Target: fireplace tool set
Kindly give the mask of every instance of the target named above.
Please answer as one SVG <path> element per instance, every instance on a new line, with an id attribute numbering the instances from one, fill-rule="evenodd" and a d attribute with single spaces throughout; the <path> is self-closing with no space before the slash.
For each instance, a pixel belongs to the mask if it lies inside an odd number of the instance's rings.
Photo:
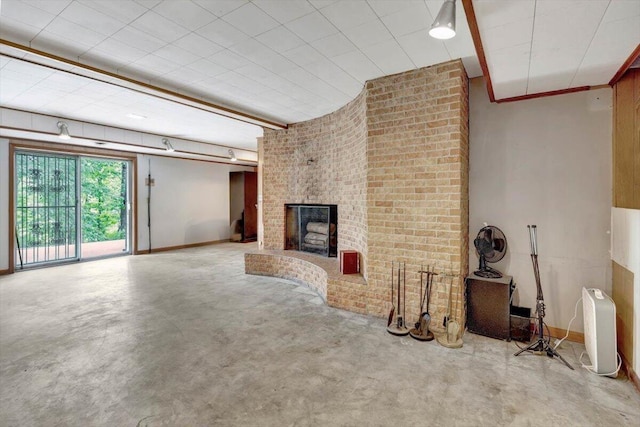
<path id="1" fill-rule="evenodd" d="M 420 302 L 418 319 L 415 323 L 413 328 L 409 329 L 406 323 L 406 262 L 392 262 L 390 299 L 392 307 L 388 316 L 387 331 L 395 336 L 404 336 L 409 335 L 413 338 L 420 341 L 430 341 L 434 339 L 434 333 L 430 330 L 431 318 L 429 311 L 435 276 L 439 275 L 435 270 L 435 266 L 420 267 Z M 449 348 L 458 348 L 463 346 L 461 336 L 464 330 L 454 318 L 458 311 L 458 298 L 456 298 L 455 307 L 453 307 L 453 280 L 456 275 L 452 273 L 439 276 L 449 279 L 447 307 L 447 312 L 443 322 L 444 332 L 436 337 L 439 344 Z"/>
<path id="2" fill-rule="evenodd" d="M 393 335 L 402 336 L 408 335 L 409 331 L 405 324 L 404 318 L 405 319 L 406 283 L 406 263 L 397 262 L 397 309 L 394 303 L 394 277 L 396 274 L 395 262 L 392 262 L 391 291 L 391 301 L 392 307 L 388 319 L 387 331 Z M 403 293 L 402 302 L 402 307 L 401 304 L 401 288 Z M 393 322 L 394 313 L 395 313 L 396 321 L 394 325 Z M 401 269 L 403 274 L 401 275 Z"/>
<path id="3" fill-rule="evenodd" d="M 437 274 L 434 267 L 427 266 L 427 271 L 421 265 L 420 276 L 420 297 L 419 320 L 415 323 L 415 327 L 410 330 L 409 333 L 412 338 L 422 341 L 430 341 L 434 339 L 433 333 L 428 329 L 431 321 L 431 317 L 429 313 L 429 306 L 432 287 L 433 279 Z M 426 274 L 426 282 L 424 279 Z M 424 285 L 424 293 L 423 290 L 423 283 Z M 426 307 L 425 304 L 425 298 L 426 300 Z"/>

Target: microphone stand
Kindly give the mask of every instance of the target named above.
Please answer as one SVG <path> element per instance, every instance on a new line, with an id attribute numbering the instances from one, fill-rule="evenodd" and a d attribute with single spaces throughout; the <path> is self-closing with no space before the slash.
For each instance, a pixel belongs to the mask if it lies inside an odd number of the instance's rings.
<path id="1" fill-rule="evenodd" d="M 544 326 L 545 306 L 541 284 L 538 264 L 537 237 L 537 229 L 536 225 L 527 225 L 529 231 L 530 239 L 531 257 L 537 288 L 537 297 L 536 310 L 538 326 L 538 339 L 525 348 L 521 349 L 513 355 L 517 356 L 526 351 L 542 352 L 546 352 L 547 356 L 552 358 L 557 357 L 568 367 L 573 370 L 575 369 L 549 344 L 549 339 L 544 339 Z"/>

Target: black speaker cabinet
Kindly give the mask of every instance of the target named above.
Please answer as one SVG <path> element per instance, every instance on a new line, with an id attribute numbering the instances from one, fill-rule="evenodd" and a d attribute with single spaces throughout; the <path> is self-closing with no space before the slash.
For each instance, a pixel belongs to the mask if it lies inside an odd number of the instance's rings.
<path id="1" fill-rule="evenodd" d="M 510 315 L 511 297 L 513 290 L 513 281 L 511 276 L 504 276 L 498 279 L 490 279 L 472 275 L 466 278 L 467 328 L 469 332 L 509 341 L 511 337 L 511 322 Z"/>

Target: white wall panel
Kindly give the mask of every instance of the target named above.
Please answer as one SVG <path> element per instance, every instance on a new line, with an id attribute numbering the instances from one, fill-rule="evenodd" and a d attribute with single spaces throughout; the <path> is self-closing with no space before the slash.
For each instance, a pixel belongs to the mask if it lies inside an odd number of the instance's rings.
<path id="1" fill-rule="evenodd" d="M 612 113 L 607 102 L 594 104 L 596 98 L 611 98 L 610 88 L 504 104 L 490 104 L 483 79 L 473 79 L 470 90 L 470 234 L 472 240 L 484 222 L 501 227 L 507 238 L 509 246 L 507 256 L 494 266 L 513 277 L 518 286 L 519 306 L 535 307 L 536 287 L 531 263 L 527 224 L 537 224 L 538 230 L 539 264 L 547 311 L 545 320 L 550 326 L 566 328 L 573 314 L 575 303 L 581 296 L 581 287 L 598 287 L 611 294 L 610 242 L 611 194 L 611 131 Z M 469 256 L 471 270 L 478 267 L 478 259 L 472 245 Z M 583 322 L 580 313 L 570 329 L 582 332 Z"/>

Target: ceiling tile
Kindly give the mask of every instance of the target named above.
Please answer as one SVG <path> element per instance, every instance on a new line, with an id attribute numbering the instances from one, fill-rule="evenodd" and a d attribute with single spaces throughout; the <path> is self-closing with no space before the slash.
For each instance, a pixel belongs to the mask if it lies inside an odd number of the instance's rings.
<path id="1" fill-rule="evenodd" d="M 59 35 L 46 30 L 44 30 L 37 35 L 32 41 L 30 47 L 64 57 L 76 57 L 94 47 L 100 40 L 91 43 L 87 43 L 82 39 L 71 38 Z"/>
<path id="2" fill-rule="evenodd" d="M 330 58 L 333 62 L 356 79 L 360 81 L 365 81 L 382 75 L 382 71 L 368 58 L 363 53 L 357 50 Z"/>
<path id="3" fill-rule="evenodd" d="M 621 58 L 627 58 L 640 42 L 640 27 L 639 23 L 640 11 L 637 16 L 630 10 L 627 18 L 613 21 L 602 22 L 571 84 L 572 87 L 587 85 L 596 85 L 608 83 L 617 71 L 621 64 Z M 640 1 L 638 4 L 640 10 Z"/>
<path id="4" fill-rule="evenodd" d="M 12 60 L 5 64 L 2 69 L 2 78 L 11 78 L 16 79 L 21 76 L 23 76 L 25 81 L 31 85 L 33 85 L 49 77 L 55 73 L 55 71 L 44 67 L 35 67 L 28 63 L 17 60 Z"/>
<path id="5" fill-rule="evenodd" d="M 527 84 L 527 79 L 505 80 L 494 82 L 492 77 L 492 84 L 494 92 L 495 98 L 499 100 L 523 95 L 526 94 Z"/>
<path id="6" fill-rule="evenodd" d="M 152 53 L 155 55 L 173 62 L 182 66 L 187 65 L 201 58 L 200 56 L 189 52 L 179 47 L 172 44 L 168 44 Z"/>
<path id="7" fill-rule="evenodd" d="M 305 44 L 305 42 L 294 34 L 284 26 L 279 26 L 256 37 L 257 40 L 274 50 L 278 52 L 283 52 Z"/>
<path id="8" fill-rule="evenodd" d="M 445 47 L 444 43 L 429 36 L 426 29 L 397 38 L 398 42 L 408 56 L 417 67 L 423 67 L 447 61 L 449 61 L 451 58 Z"/>
<path id="9" fill-rule="evenodd" d="M 20 0 L 23 2 L 56 15 L 60 13 L 63 10 L 70 4 L 72 0 L 45 0 L 47 1 L 39 0 Z"/>
<path id="10" fill-rule="evenodd" d="M 3 0 L 0 9 L 0 15 L 26 24 L 40 28 L 44 28 L 48 24 L 55 18 L 55 15 L 40 8 L 34 7 L 26 3 L 14 0 Z"/>
<path id="11" fill-rule="evenodd" d="M 355 96 L 362 88 L 363 84 L 354 78 L 328 59 L 325 59 L 307 66 L 308 71 L 348 95 Z"/>
<path id="12" fill-rule="evenodd" d="M 90 29 L 72 22 L 60 17 L 56 17 L 46 28 L 46 31 L 68 39 L 82 41 L 83 44 L 96 45 L 107 38 L 106 36 Z"/>
<path id="13" fill-rule="evenodd" d="M 282 53 L 282 55 L 298 65 L 302 67 L 309 64 L 325 59 L 325 57 L 314 48 L 309 45 L 303 45 L 301 46 Z"/>
<path id="14" fill-rule="evenodd" d="M 401 1 L 395 0 L 367 0 L 368 3 L 377 15 L 381 17 L 393 14 L 400 11 L 405 7 L 415 7 L 416 4 L 420 4 L 424 6 L 424 0 L 405 0 Z"/>
<path id="15" fill-rule="evenodd" d="M 113 34 L 112 38 L 121 42 L 126 43 L 147 53 L 151 53 L 165 45 L 167 43 L 134 27 L 128 26 Z"/>
<path id="16" fill-rule="evenodd" d="M 314 48 L 327 57 L 331 57 L 343 54 L 352 51 L 357 50 L 356 46 L 342 33 L 337 33 L 332 35 L 315 41 L 310 43 Z"/>
<path id="17" fill-rule="evenodd" d="M 216 15 L 212 14 L 207 10 L 192 2 L 184 0 L 180 1 L 170 0 L 165 0 L 155 7 L 153 11 L 174 22 L 192 31 L 197 29 L 217 19 Z"/>
<path id="18" fill-rule="evenodd" d="M 166 74 L 162 77 L 175 82 L 180 82 L 181 85 L 189 85 L 202 80 L 208 77 L 206 74 L 195 69 L 185 66 Z"/>
<path id="19" fill-rule="evenodd" d="M 162 75 L 178 69 L 179 65 L 173 62 L 155 55 L 154 54 L 150 54 L 129 65 L 128 68 L 136 69 L 145 73 L 151 72 Z"/>
<path id="20" fill-rule="evenodd" d="M 148 34 L 168 43 L 172 42 L 186 35 L 190 31 L 185 28 L 152 11 L 148 11 L 133 22 L 132 22 L 131 26 Z"/>
<path id="21" fill-rule="evenodd" d="M 320 13 L 324 16 L 339 29 L 343 31 L 346 29 L 355 27 L 378 18 L 377 16 L 364 0 L 351 0 L 349 1 L 339 1 L 320 9 Z"/>
<path id="22" fill-rule="evenodd" d="M 224 47 L 229 47 L 237 43 L 247 40 L 250 37 L 222 19 L 219 19 L 197 30 L 198 34 Z"/>
<path id="23" fill-rule="evenodd" d="M 235 44 L 228 49 L 252 61 L 256 61 L 258 59 L 268 55 L 271 50 L 266 46 L 254 38 L 250 38 L 239 43 Z"/>
<path id="24" fill-rule="evenodd" d="M 536 0 L 530 0 L 506 1 L 504 0 L 484 0 L 473 2 L 474 10 L 476 14 L 478 26 L 480 30 L 504 25 L 505 23 L 529 19 L 533 18 L 536 5 Z M 431 12 L 432 16 L 436 16 L 439 10 L 441 3 L 426 2 Z M 457 7 L 457 12 L 464 8 Z"/>
<path id="25" fill-rule="evenodd" d="M 242 56 L 238 54 L 227 49 L 226 49 L 209 57 L 210 61 L 231 70 L 234 70 L 250 63 L 250 61 Z"/>
<path id="26" fill-rule="evenodd" d="M 337 33 L 338 31 L 323 15 L 318 12 L 314 12 L 285 24 L 287 25 L 285 26 L 308 43 L 328 36 Z"/>
<path id="27" fill-rule="evenodd" d="M 487 60 L 496 99 L 506 98 L 526 94 L 528 69 L 529 71 L 530 44 L 526 43 L 521 45 L 509 47 L 498 51 L 486 52 Z"/>
<path id="28" fill-rule="evenodd" d="M 73 2 L 61 12 L 59 16 L 69 21 L 84 27 L 88 27 L 92 30 L 108 36 L 112 35 L 123 27 L 124 23 L 110 16 L 77 2 Z"/>
<path id="29" fill-rule="evenodd" d="M 151 9 L 153 8 L 160 3 L 161 0 L 135 0 L 136 2 L 145 7 L 149 9 Z"/>
<path id="30" fill-rule="evenodd" d="M 194 0 L 195 3 L 206 9 L 215 15 L 219 17 L 223 16 L 244 5 L 249 2 L 247 0 Z"/>
<path id="31" fill-rule="evenodd" d="M 563 72 L 555 72 L 550 75 L 530 75 L 527 86 L 527 94 L 533 94 L 542 93 L 557 90 L 560 88 L 568 88 L 575 73 L 575 69 L 571 69 Z"/>
<path id="32" fill-rule="evenodd" d="M 573 49 L 573 48 L 586 50 L 609 3 L 609 1 L 591 1 L 567 2 L 537 2 L 532 48 L 533 54 L 539 49 L 562 48 Z"/>
<path id="33" fill-rule="evenodd" d="M 85 87 L 89 84 L 89 81 L 85 79 L 79 79 L 75 76 L 64 72 L 56 72 L 51 75 L 39 83 L 38 87 L 67 92 L 73 92 L 81 89 Z"/>
<path id="34" fill-rule="evenodd" d="M 261 84 L 249 78 L 237 73 L 232 71 L 229 71 L 216 77 L 218 79 L 250 94 L 259 94 L 267 89 Z"/>
<path id="35" fill-rule="evenodd" d="M 504 48 L 529 42 L 531 39 L 534 21 L 532 17 L 505 23 L 506 24 L 480 30 L 480 33 L 484 49 L 488 51 L 493 50 L 499 50 Z"/>
<path id="36" fill-rule="evenodd" d="M 393 37 L 379 19 L 377 19 L 361 25 L 343 30 L 343 33 L 360 49 L 392 39 Z"/>
<path id="37" fill-rule="evenodd" d="M 424 29 L 429 28 L 433 20 L 424 2 L 414 3 L 408 4 L 399 11 L 381 18 L 382 21 L 390 32 L 396 37 L 398 37 Z"/>
<path id="38" fill-rule="evenodd" d="M 121 42 L 110 37 L 109 39 L 105 40 L 81 56 L 81 58 L 86 56 L 88 54 L 99 57 L 112 57 L 117 58 L 125 63 L 133 62 L 147 55 L 147 52 L 141 50 L 134 47 L 129 44 Z"/>
<path id="39" fill-rule="evenodd" d="M 309 0 L 309 1 L 312 5 L 318 9 L 322 8 L 337 2 L 339 0 Z"/>
<path id="40" fill-rule="evenodd" d="M 415 65 L 407 55 L 395 39 L 393 39 L 382 43 L 368 47 L 363 50 L 364 54 L 375 63 L 378 68 L 382 71 L 382 75 L 389 75 L 415 68 Z"/>
<path id="41" fill-rule="evenodd" d="M 222 19 L 234 26 L 236 28 L 251 36 L 255 36 L 265 32 L 279 25 L 277 21 L 276 21 L 252 3 L 249 3 L 225 15 Z"/>
<path id="42" fill-rule="evenodd" d="M 254 0 L 253 3 L 277 21 L 283 24 L 315 11 L 315 9 L 309 2 L 302 0 L 293 1 L 287 0 Z"/>
<path id="43" fill-rule="evenodd" d="M 148 10 L 147 8 L 138 3 L 127 1 L 99 0 L 78 0 L 82 4 L 127 24 L 132 22 Z"/>
<path id="44" fill-rule="evenodd" d="M 179 47 L 179 48 L 196 55 L 200 57 L 208 57 L 225 49 L 221 46 L 197 34 L 192 32 L 172 43 L 172 45 Z"/>
<path id="45" fill-rule="evenodd" d="M 227 67 L 222 66 L 207 59 L 201 59 L 199 60 L 187 65 L 187 67 L 197 71 L 209 77 L 213 77 L 224 73 L 228 71 Z"/>
<path id="46" fill-rule="evenodd" d="M 261 65 L 265 68 L 277 74 L 293 69 L 297 67 L 297 65 L 283 56 L 274 52 L 271 54 L 265 55 L 260 58 L 256 59 L 256 63 Z"/>
<path id="47" fill-rule="evenodd" d="M 30 24 L 21 23 L 12 19 L 0 15 L 0 37 L 20 43 L 27 44 L 41 31 L 41 28 L 29 25 Z"/>

